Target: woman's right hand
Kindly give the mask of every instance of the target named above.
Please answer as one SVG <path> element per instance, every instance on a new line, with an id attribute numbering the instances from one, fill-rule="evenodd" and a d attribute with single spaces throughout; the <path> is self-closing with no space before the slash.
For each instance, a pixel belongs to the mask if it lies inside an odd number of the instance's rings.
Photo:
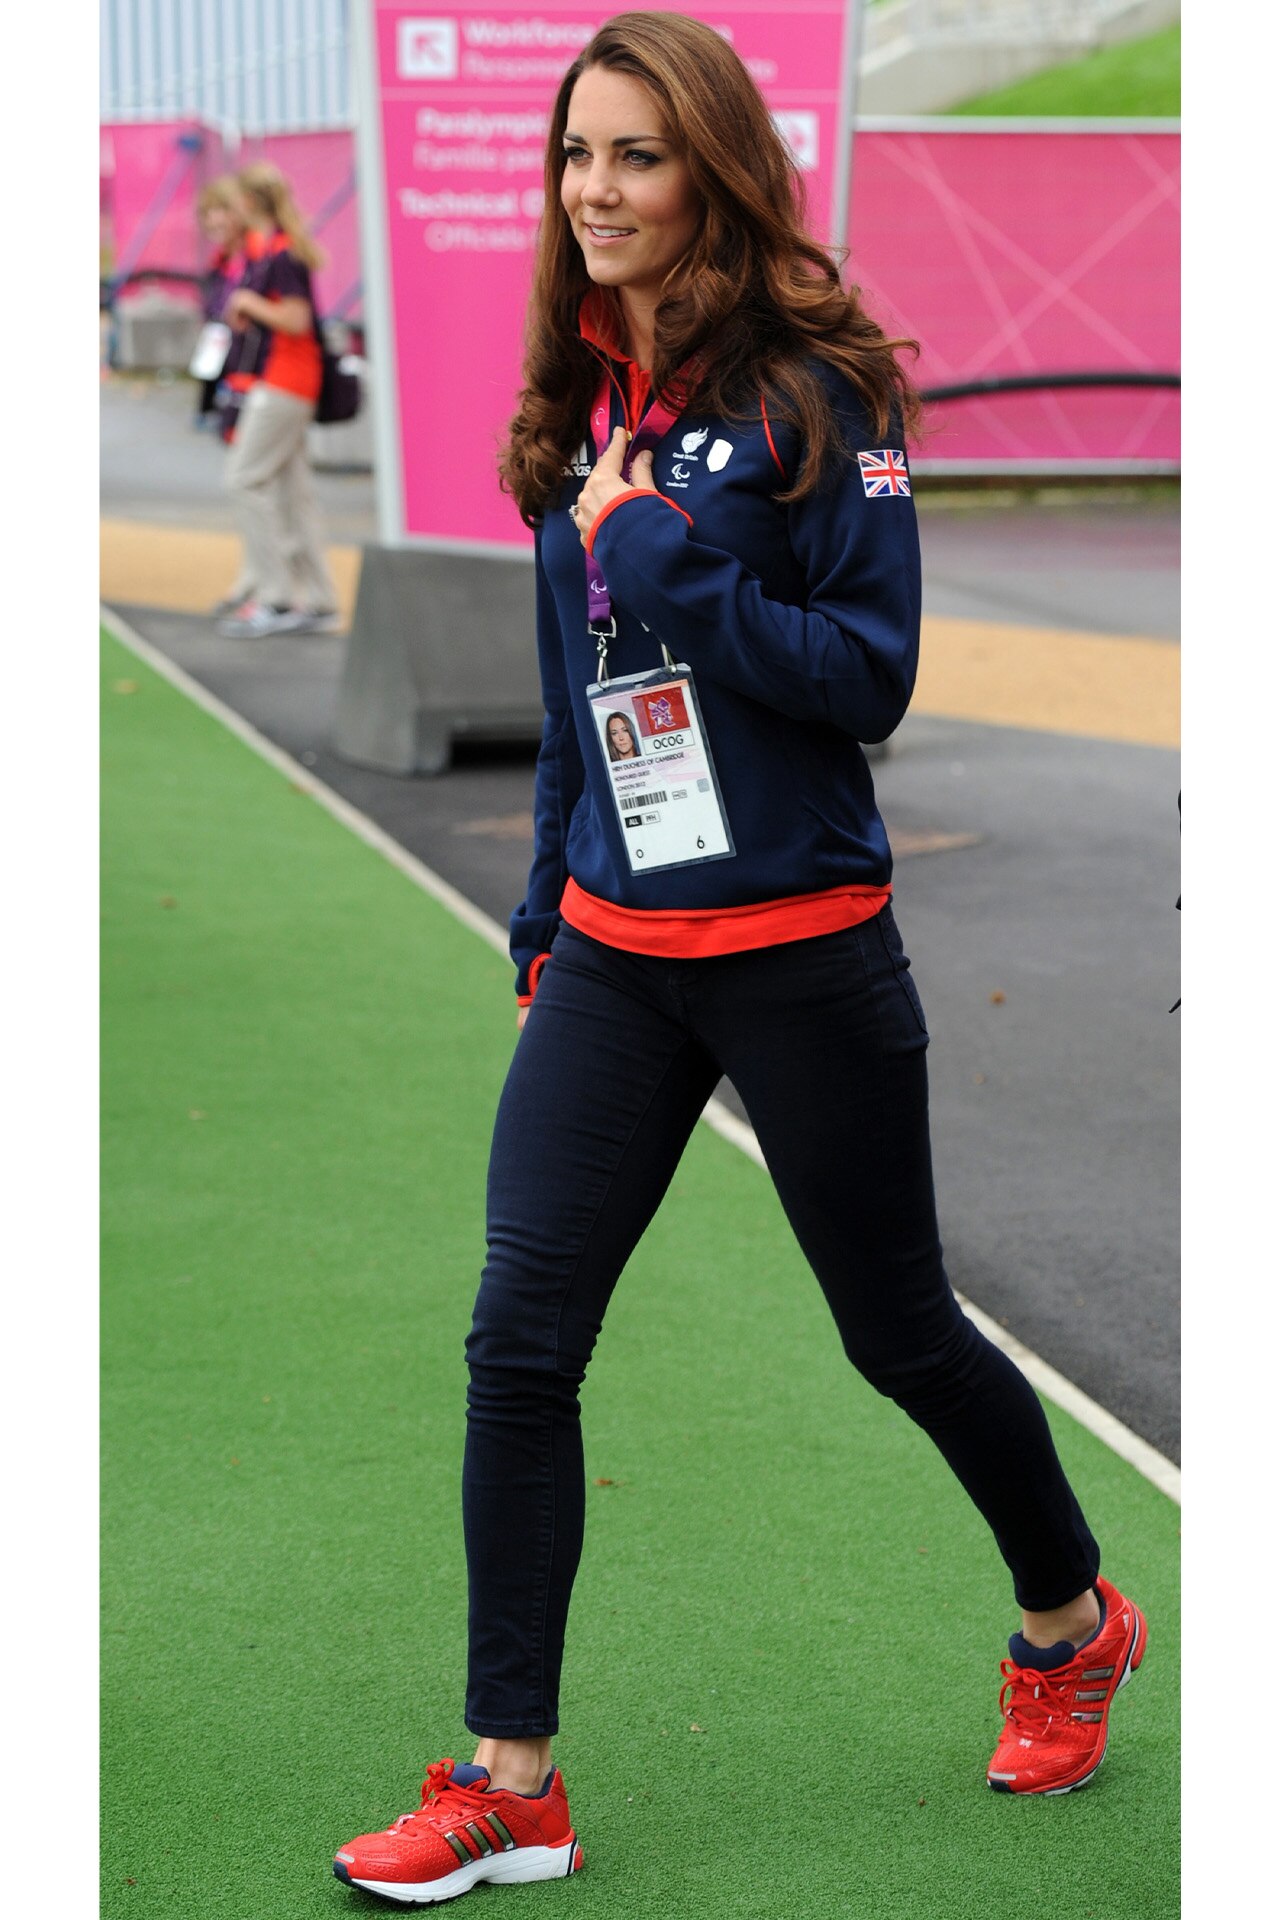
<path id="1" fill-rule="evenodd" d="M 221 317 L 236 333 L 245 332 L 252 316 L 246 311 L 246 294 L 251 301 L 254 297 L 250 290 L 236 287 L 228 296 L 224 305 Z"/>

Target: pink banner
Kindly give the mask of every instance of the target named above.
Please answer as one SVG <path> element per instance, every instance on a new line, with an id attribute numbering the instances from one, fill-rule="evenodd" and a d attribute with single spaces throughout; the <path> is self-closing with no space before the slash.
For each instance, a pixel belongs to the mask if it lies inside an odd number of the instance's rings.
<path id="1" fill-rule="evenodd" d="M 224 169 L 222 138 L 211 129 L 188 122 L 114 123 L 101 128 L 101 177 L 107 188 L 103 236 L 110 253 L 110 273 L 118 273 L 125 264 L 137 269 L 161 269 L 180 274 L 198 274 L 204 266 L 206 250 L 198 230 L 194 206 L 201 185 Z M 183 150 L 182 136 L 197 136 L 201 149 L 193 153 Z"/>
<path id="2" fill-rule="evenodd" d="M 235 152 L 227 150 L 215 129 L 186 122 L 116 123 L 102 128 L 100 142 L 100 201 L 103 244 L 113 273 L 130 260 L 137 268 L 196 274 L 204 270 L 210 251 L 199 230 L 195 203 L 201 186 L 218 175 L 263 159 L 279 167 L 291 183 L 300 208 L 308 221 L 324 220 L 317 238 L 329 259 L 315 280 L 321 314 L 328 314 L 341 304 L 343 317 L 357 320 L 361 316 L 358 196 L 354 189 L 354 140 L 346 129 L 246 138 Z M 179 143 L 181 135 L 195 133 L 201 138 L 201 150 L 189 158 Z"/>
<path id="3" fill-rule="evenodd" d="M 372 8 L 385 189 L 391 318 L 399 404 L 395 435 L 399 450 L 403 532 L 411 537 L 524 545 L 528 540 L 511 503 L 495 488 L 495 450 L 515 406 L 532 250 L 542 206 L 542 157 L 550 107 L 561 76 L 607 15 L 595 6 L 548 4 L 534 14 L 519 0 L 496 0 L 483 11 L 443 11 L 428 18 L 405 0 L 365 0 Z M 799 8 L 750 1 L 701 17 L 728 37 L 756 76 L 807 174 L 811 218 L 820 231 L 829 231 L 845 0 L 820 0 Z"/>
<path id="4" fill-rule="evenodd" d="M 956 121 L 945 131 L 869 131 L 858 134 L 854 155 L 850 271 L 882 324 L 921 341 L 917 378 L 926 387 L 994 376 L 1052 372 L 1175 373 L 1179 370 L 1179 139 L 1176 132 L 967 131 Z M 931 411 L 928 438 L 916 461 L 1097 468 L 1113 462 L 1178 462 L 1180 402 L 1176 389 L 1072 389 L 938 403 Z"/>

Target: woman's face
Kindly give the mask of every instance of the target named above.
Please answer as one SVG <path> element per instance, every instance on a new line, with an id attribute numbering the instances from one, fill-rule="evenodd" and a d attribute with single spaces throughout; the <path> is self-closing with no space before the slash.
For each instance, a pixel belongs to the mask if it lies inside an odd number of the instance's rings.
<path id="1" fill-rule="evenodd" d="M 567 160 L 561 186 L 561 199 L 593 282 L 656 297 L 669 270 L 687 253 L 701 225 L 702 205 L 685 162 L 665 128 L 657 104 L 646 88 L 629 76 L 595 66 L 579 76 L 570 97 L 564 144 Z"/>
<path id="2" fill-rule="evenodd" d="M 636 749 L 631 733 L 624 719 L 616 716 L 608 722 L 608 732 L 615 756 L 619 758 L 634 757 Z"/>
<path id="3" fill-rule="evenodd" d="M 205 210 L 201 217 L 205 234 L 209 242 L 217 248 L 225 249 L 233 245 L 243 233 L 243 224 L 226 206 L 212 205 Z"/>

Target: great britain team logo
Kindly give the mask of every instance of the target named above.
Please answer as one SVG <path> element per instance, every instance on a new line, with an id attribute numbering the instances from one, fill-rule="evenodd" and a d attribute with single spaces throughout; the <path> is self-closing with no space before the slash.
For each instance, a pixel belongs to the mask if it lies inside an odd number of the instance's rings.
<path id="1" fill-rule="evenodd" d="M 858 458 L 865 494 L 869 498 L 876 498 L 912 494 L 904 452 L 894 449 L 858 452 Z"/>

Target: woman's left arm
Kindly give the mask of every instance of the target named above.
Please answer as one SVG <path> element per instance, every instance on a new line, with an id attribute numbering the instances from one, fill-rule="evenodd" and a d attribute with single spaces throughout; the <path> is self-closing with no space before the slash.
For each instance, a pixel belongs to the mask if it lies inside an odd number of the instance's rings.
<path id="1" fill-rule="evenodd" d="M 885 739 L 903 719 L 914 685 L 919 647 L 920 563 L 913 501 L 902 491 L 869 495 L 857 451 L 879 451 L 852 391 L 842 382 L 832 392 L 850 452 L 814 491 L 787 511 L 791 547 L 806 577 L 806 605 L 794 606 L 768 597 L 758 576 L 736 555 L 700 542 L 694 526 L 660 494 L 640 490 L 591 528 L 591 553 L 599 560 L 612 592 L 696 672 L 798 719 L 822 718 L 867 743 Z"/>
<path id="2" fill-rule="evenodd" d="M 312 331 L 311 306 L 304 296 L 289 296 L 272 300 L 246 288 L 239 288 L 232 292 L 227 300 L 222 316 L 232 327 L 242 327 L 250 323 L 293 335 L 304 335 Z"/>

